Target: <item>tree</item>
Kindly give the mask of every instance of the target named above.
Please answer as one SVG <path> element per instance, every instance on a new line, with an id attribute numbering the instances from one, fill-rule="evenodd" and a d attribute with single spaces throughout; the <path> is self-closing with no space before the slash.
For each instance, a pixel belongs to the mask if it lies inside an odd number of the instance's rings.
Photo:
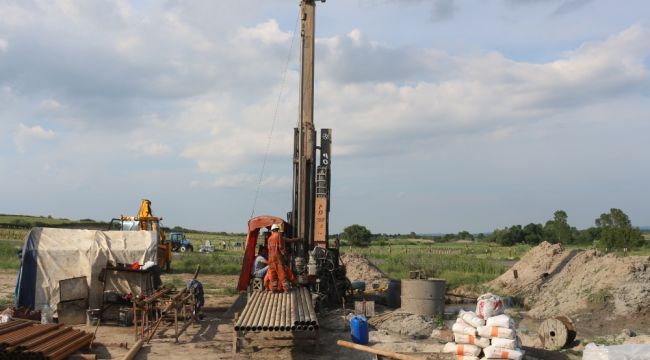
<path id="1" fill-rule="evenodd" d="M 567 244 L 572 242 L 571 235 L 571 228 L 568 223 L 568 217 L 567 213 L 563 210 L 557 210 L 554 214 L 554 221 L 553 219 L 554 225 L 555 235 L 558 242 L 563 244 Z"/>
<path id="2" fill-rule="evenodd" d="M 342 238 L 347 240 L 351 244 L 357 246 L 362 246 L 364 247 L 369 245 L 372 237 L 372 233 L 364 226 L 355 224 L 349 226 L 344 229 L 342 234 Z"/>
<path id="3" fill-rule="evenodd" d="M 459 240 L 474 240 L 474 236 L 470 233 L 469 232 L 464 230 L 464 231 L 459 232 L 457 236 Z"/>
<path id="4" fill-rule="evenodd" d="M 539 244 L 542 240 L 543 236 L 543 228 L 541 224 L 530 223 L 523 228 L 523 236 L 525 244 L 535 245 Z"/>
<path id="5" fill-rule="evenodd" d="M 644 242 L 643 236 L 639 228 L 632 227 L 629 217 L 621 210 L 616 208 L 612 208 L 609 213 L 602 213 L 599 218 L 594 221 L 600 232 L 598 243 L 601 247 L 612 248 L 629 248 L 641 246 Z"/>

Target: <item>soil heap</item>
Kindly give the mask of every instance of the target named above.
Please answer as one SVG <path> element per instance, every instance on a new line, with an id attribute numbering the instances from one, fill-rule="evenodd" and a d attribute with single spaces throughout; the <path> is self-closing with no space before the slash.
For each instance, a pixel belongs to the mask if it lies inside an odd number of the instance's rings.
<path id="1" fill-rule="evenodd" d="M 369 286 L 374 282 L 387 282 L 391 279 L 362 255 L 354 253 L 346 253 L 341 256 L 341 260 L 346 267 L 346 276 L 352 281 L 364 281 Z"/>
<path id="2" fill-rule="evenodd" d="M 600 313 L 604 316 L 614 317 L 635 315 L 650 305 L 650 258 L 646 256 L 636 256 L 620 257 L 614 254 L 604 254 L 596 250 L 566 250 L 561 245 L 545 242 L 531 250 L 507 272 L 486 285 L 501 294 L 523 297 L 525 306 L 530 307 L 528 315 L 535 318 L 544 318 L 561 315 L 573 316 L 598 308 L 607 310 Z"/>

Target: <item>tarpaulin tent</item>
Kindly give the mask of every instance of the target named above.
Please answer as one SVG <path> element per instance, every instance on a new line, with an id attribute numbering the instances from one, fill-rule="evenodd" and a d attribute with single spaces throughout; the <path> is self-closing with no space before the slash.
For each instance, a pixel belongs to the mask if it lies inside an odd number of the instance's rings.
<path id="1" fill-rule="evenodd" d="M 156 233 L 151 231 L 109 231 L 44 228 L 32 228 L 26 237 L 22 252 L 21 264 L 16 287 L 16 305 L 32 308 L 48 304 L 55 312 L 59 299 L 59 280 L 85 276 L 88 283 L 90 308 L 100 305 L 102 297 L 102 284 L 99 279 L 100 272 L 109 262 L 113 264 L 131 264 L 135 262 L 142 264 L 150 260 L 155 262 L 157 254 L 157 240 Z M 129 292 L 130 286 L 128 282 L 114 284 L 124 292 Z"/>

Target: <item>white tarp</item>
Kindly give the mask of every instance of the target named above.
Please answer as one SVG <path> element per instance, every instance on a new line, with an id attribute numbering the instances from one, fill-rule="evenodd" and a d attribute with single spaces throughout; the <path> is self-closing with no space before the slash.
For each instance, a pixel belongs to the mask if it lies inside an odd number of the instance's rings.
<path id="1" fill-rule="evenodd" d="M 157 244 L 156 233 L 151 231 L 108 231 L 43 228 L 34 228 L 27 234 L 24 251 L 35 249 L 36 253 L 35 306 L 49 304 L 54 311 L 59 301 L 59 281 L 71 278 L 85 276 L 88 282 L 89 290 L 89 304 L 92 309 L 101 304 L 103 282 L 99 282 L 99 275 L 102 269 L 106 267 L 109 262 L 113 265 L 118 263 L 129 264 L 136 262 L 143 264 L 147 261 L 156 261 L 157 253 Z M 128 281 L 117 281 L 116 287 L 124 293 L 131 292 L 131 287 Z"/>

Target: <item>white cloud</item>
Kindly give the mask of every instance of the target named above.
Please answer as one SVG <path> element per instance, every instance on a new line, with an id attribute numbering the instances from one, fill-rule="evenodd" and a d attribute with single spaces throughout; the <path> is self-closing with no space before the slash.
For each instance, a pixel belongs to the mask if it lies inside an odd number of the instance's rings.
<path id="1" fill-rule="evenodd" d="M 220 176 L 210 184 L 213 187 L 221 188 L 222 187 L 255 187 L 259 182 L 259 176 L 242 173 L 238 174 Z M 292 186 L 292 178 L 287 176 L 272 176 L 265 176 L 260 184 L 262 188 L 286 188 Z"/>
<path id="2" fill-rule="evenodd" d="M 8 41 L 6 39 L 0 38 L 0 52 L 6 52 L 8 48 Z"/>
<path id="3" fill-rule="evenodd" d="M 290 32 L 283 32 L 280 28 L 276 20 L 272 19 L 259 24 L 252 28 L 243 28 L 238 31 L 238 40 L 251 41 L 259 41 L 266 45 L 276 44 L 280 44 L 288 42 L 292 36 Z"/>
<path id="4" fill-rule="evenodd" d="M 20 122 L 13 133 L 14 137 L 14 141 L 16 149 L 19 153 L 24 153 L 27 145 L 30 143 L 41 141 L 46 141 L 54 139 L 56 135 L 53 130 L 45 129 L 38 125 L 31 127 L 27 126 Z"/>
<path id="5" fill-rule="evenodd" d="M 156 156 L 160 156 L 170 154 L 172 151 L 171 147 L 166 144 L 152 141 L 144 140 L 136 140 L 136 141 L 128 145 L 128 149 L 134 151 L 136 155 Z"/>
<path id="6" fill-rule="evenodd" d="M 53 111 L 61 109 L 63 106 L 57 100 L 53 99 L 42 100 L 39 106 L 39 109 L 44 110 Z"/>

